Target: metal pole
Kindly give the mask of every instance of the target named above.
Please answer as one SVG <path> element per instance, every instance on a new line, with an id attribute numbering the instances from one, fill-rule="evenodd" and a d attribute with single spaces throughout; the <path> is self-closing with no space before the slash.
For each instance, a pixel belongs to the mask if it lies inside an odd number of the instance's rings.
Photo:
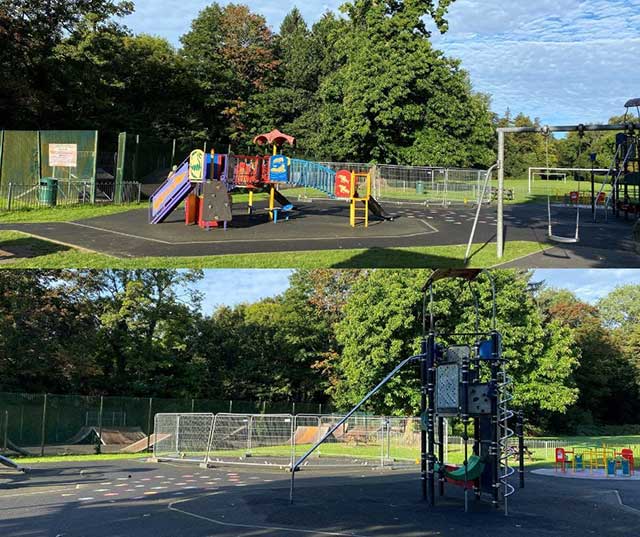
<path id="1" fill-rule="evenodd" d="M 330 437 L 374 395 L 394 377 L 402 369 L 408 364 L 420 360 L 423 356 L 417 355 L 408 358 L 403 361 L 390 373 L 373 389 L 349 412 L 326 432 L 323 437 L 306 452 L 294 465 L 292 469 L 292 483 L 290 495 L 290 502 L 293 503 L 293 482 L 296 471 L 320 445 L 326 441 Z"/>
<path id="2" fill-rule="evenodd" d="M 172 148 L 171 165 L 169 166 L 173 167 L 175 163 L 176 149 L 176 140 L 174 137 L 173 141 Z"/>
<path id="3" fill-rule="evenodd" d="M 517 415 L 516 429 L 516 433 L 518 437 L 519 453 L 519 485 L 521 489 L 525 487 L 525 475 L 524 452 L 524 416 L 521 410 Z"/>
<path id="4" fill-rule="evenodd" d="M 497 229 L 497 258 L 502 260 L 504 249 L 504 217 L 503 213 L 504 193 L 505 163 L 505 133 L 499 129 L 498 134 L 498 186 Z"/>
<path id="5" fill-rule="evenodd" d="M 153 398 L 149 398 L 148 412 L 147 429 L 147 450 L 145 451 L 149 452 L 151 446 L 150 446 L 152 431 L 151 429 L 152 411 Z"/>
<path id="6" fill-rule="evenodd" d="M 44 457 L 45 449 L 46 422 L 47 410 L 48 394 L 45 393 L 44 397 L 43 406 L 42 416 L 41 439 L 41 457 Z"/>
<path id="7" fill-rule="evenodd" d="M 4 450 L 6 453 L 8 446 L 8 433 L 9 415 L 9 411 L 5 410 L 4 431 Z"/>
<path id="8" fill-rule="evenodd" d="M 426 338 L 422 342 L 422 349 L 423 356 L 420 361 L 421 395 L 421 432 L 420 436 L 421 444 L 421 487 L 423 500 L 428 500 L 427 489 L 427 432 L 428 424 L 425 424 L 425 417 L 427 417 L 427 373 L 426 356 L 428 349 L 428 342 Z"/>
<path id="9" fill-rule="evenodd" d="M 427 415 L 427 477 L 428 499 L 431 506 L 435 505 L 435 447 L 434 443 L 435 429 L 435 419 L 436 415 L 435 406 L 435 377 L 436 373 L 435 358 L 435 333 L 431 331 L 428 337 L 427 349 L 425 366 L 426 382 L 426 394 L 428 398 Z"/>
<path id="10" fill-rule="evenodd" d="M 103 421 L 103 408 L 104 398 L 102 395 L 100 398 L 100 402 L 98 422 L 99 434 L 97 449 L 97 454 L 101 454 L 102 433 Z"/>

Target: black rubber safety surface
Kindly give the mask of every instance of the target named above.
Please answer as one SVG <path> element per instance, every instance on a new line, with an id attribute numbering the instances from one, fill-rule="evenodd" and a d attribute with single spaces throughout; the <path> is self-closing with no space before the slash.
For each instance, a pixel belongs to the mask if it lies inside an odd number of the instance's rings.
<path id="1" fill-rule="evenodd" d="M 496 511 L 488 504 L 470 499 L 470 510 L 465 515 L 462 489 L 449 487 L 434 509 L 421 500 L 418 472 L 383 472 L 369 469 L 322 471 L 310 470 L 297 473 L 295 503 L 289 504 L 289 473 L 270 469 L 234 468 L 203 469 L 182 464 L 156 464 L 134 461 L 56 464 L 39 466 L 26 476 L 0 471 L 0 536 L 99 537 L 133 536 L 166 537 L 323 535 L 412 537 L 428 535 L 454 536 L 465 535 L 494 537 L 533 536 L 632 536 L 640 523 L 640 490 L 635 483 L 615 482 L 588 482 L 527 474 L 527 486 L 509 499 L 509 517 Z"/>
<path id="2" fill-rule="evenodd" d="M 218 229 L 207 230 L 185 226 L 182 211 L 177 211 L 163 225 L 149 226 L 147 211 L 143 209 L 120 214 L 67 223 L 13 224 L 0 225 L 0 229 L 10 229 L 27 232 L 42 238 L 119 257 L 187 257 L 232 254 L 271 253 L 326 250 L 419 247 L 467 244 L 475 214 L 473 207 L 426 207 L 418 205 L 385 205 L 385 210 L 396 217 L 392 222 L 372 217 L 369 228 L 350 228 L 348 205 L 342 202 L 320 201 L 312 204 L 302 204 L 288 221 L 270 223 L 262 203 L 254 217 L 238 213 L 228 230 Z M 505 241 L 512 241 L 531 241 L 541 244 L 540 252 L 510 265 L 532 267 L 640 267 L 640 257 L 633 250 L 632 222 L 610 218 L 608 223 L 591 221 L 590 211 L 584 211 L 580 230 L 581 240 L 579 244 L 554 244 L 548 241 L 546 207 L 534 204 L 509 205 L 505 209 Z M 497 227 L 495 206 L 482 209 L 475 242 L 494 249 Z M 554 213 L 554 234 L 569 237 L 575 234 L 575 209 L 555 208 Z M 543 247 L 552 245 L 549 251 Z"/>

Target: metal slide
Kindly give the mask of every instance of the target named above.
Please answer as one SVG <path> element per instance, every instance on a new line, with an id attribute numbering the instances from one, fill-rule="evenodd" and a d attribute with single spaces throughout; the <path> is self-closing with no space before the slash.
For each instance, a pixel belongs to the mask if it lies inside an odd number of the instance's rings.
<path id="1" fill-rule="evenodd" d="M 0 465 L 2 465 L 23 473 L 29 472 L 27 468 L 21 467 L 14 462 L 10 459 L 6 457 L 0 455 Z"/>
<path id="2" fill-rule="evenodd" d="M 392 221 L 396 218 L 393 216 L 388 214 L 376 199 L 371 195 L 369 202 L 369 209 L 372 214 L 384 220 L 388 221 Z"/>
<path id="3" fill-rule="evenodd" d="M 407 358 L 402 362 L 390 373 L 372 390 L 347 414 L 324 434 L 322 438 L 317 442 L 297 461 L 292 465 L 291 470 L 290 501 L 293 504 L 294 492 L 294 485 L 295 475 L 301 466 L 327 439 L 331 438 L 334 433 L 374 395 L 402 370 L 408 364 L 421 360 L 424 357 L 421 355 L 417 355 Z"/>
<path id="4" fill-rule="evenodd" d="M 189 179 L 189 159 L 186 159 L 177 170 L 171 174 L 165 182 L 150 198 L 150 224 L 161 224 L 186 198 L 193 191 L 194 185 Z"/>

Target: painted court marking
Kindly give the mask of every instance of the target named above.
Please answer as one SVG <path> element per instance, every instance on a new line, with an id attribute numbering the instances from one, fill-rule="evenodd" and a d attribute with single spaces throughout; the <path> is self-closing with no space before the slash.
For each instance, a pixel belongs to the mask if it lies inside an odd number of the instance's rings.
<path id="1" fill-rule="evenodd" d="M 366 238 L 375 240 L 386 239 L 391 239 L 410 238 L 437 233 L 440 231 L 423 220 L 418 220 L 429 228 L 429 230 L 414 233 L 394 235 L 389 236 L 385 235 L 381 236 L 368 235 L 365 237 L 351 236 L 304 237 L 282 238 L 244 239 L 230 239 L 211 241 L 178 241 L 174 242 L 122 232 L 75 222 L 65 222 L 65 224 L 71 225 L 122 236 L 129 238 L 167 245 L 208 245 L 238 243 L 287 242 L 340 240 L 350 240 Z M 32 235 L 37 236 L 35 234 L 30 232 Z"/>
<path id="2" fill-rule="evenodd" d="M 306 534 L 345 537 L 367 537 L 362 535 L 358 535 L 354 533 L 345 533 L 329 532 L 296 528 L 289 528 L 273 526 L 257 525 L 229 523 L 220 521 L 213 518 L 193 513 L 178 508 L 175 506 L 193 501 L 193 497 L 173 502 L 168 505 L 169 510 L 175 512 L 194 518 L 206 521 L 220 526 L 229 527 L 242 528 L 254 530 L 268 530 L 282 532 Z M 220 492 L 213 492 L 204 496 L 212 496 Z"/>

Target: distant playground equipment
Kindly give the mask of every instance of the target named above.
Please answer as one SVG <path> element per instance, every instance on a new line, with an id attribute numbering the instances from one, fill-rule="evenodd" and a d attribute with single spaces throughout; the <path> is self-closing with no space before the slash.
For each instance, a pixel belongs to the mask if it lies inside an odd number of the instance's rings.
<path id="1" fill-rule="evenodd" d="M 334 435 L 347 420 L 409 364 L 419 364 L 421 381 L 421 481 L 423 498 L 432 506 L 436 504 L 436 480 L 439 486 L 439 495 L 444 497 L 446 484 L 461 486 L 465 491 L 465 512 L 469 509 L 469 490 L 478 499 L 487 494 L 496 508 L 502 507 L 508 515 L 508 499 L 516 490 L 509 480 L 515 472 L 508 461 L 512 455 L 509 445 L 510 438 L 518 436 L 518 455 L 520 472 L 520 487 L 524 487 L 524 456 L 522 414 L 513 412 L 509 407 L 511 381 L 506 372 L 506 360 L 502 353 L 502 335 L 497 329 L 496 292 L 493 278 L 489 272 L 476 270 L 439 270 L 434 272 L 422 290 L 424 298 L 423 307 L 424 329 L 421 354 L 405 359 L 355 406 L 348 414 L 333 426 L 301 457 L 292 465 L 290 499 L 294 500 L 295 475 L 314 452 Z M 471 332 L 446 334 L 437 331 L 433 307 L 434 285 L 439 281 L 448 278 L 458 278 L 468 285 L 474 299 L 475 327 Z M 447 464 L 443 442 L 445 417 L 461 418 L 463 424 L 464 462 L 459 466 Z M 491 331 L 480 331 L 479 297 L 473 284 L 483 273 L 489 278 L 492 290 Z M 510 421 L 518 420 L 514 431 L 510 427 Z M 474 432 L 472 439 L 468 432 L 472 423 Z M 427 334 L 427 310 L 429 321 L 429 329 Z M 469 439 L 473 445 L 469 454 Z"/>
<path id="2" fill-rule="evenodd" d="M 249 194 L 248 209 L 249 216 L 254 214 L 254 195 L 257 191 L 266 189 L 269 194 L 268 212 L 270 220 L 276 223 L 283 219 L 288 220 L 295 207 L 280 190 L 280 186 L 312 188 L 321 191 L 331 199 L 348 199 L 352 205 L 350 223 L 354 227 L 361 223 L 367 228 L 370 213 L 384 220 L 393 220 L 372 196 L 371 175 L 349 172 L 349 183 L 345 182 L 344 172 L 337 172 L 320 164 L 287 157 L 280 153 L 285 144 L 295 146 L 295 138 L 275 130 L 269 133 L 257 136 L 253 141 L 258 145 L 273 144 L 273 154 L 269 156 L 224 155 L 196 150 L 179 166 L 173 171 L 165 182 L 152 196 L 150 202 L 150 224 L 160 224 L 185 201 L 186 225 L 197 225 L 205 229 L 221 227 L 226 229 L 233 219 L 232 192 L 243 191 Z"/>
<path id="3" fill-rule="evenodd" d="M 586 472 L 595 476 L 608 477 L 632 477 L 635 473 L 635 457 L 632 449 L 626 448 L 620 450 L 604 445 L 600 446 L 582 446 L 570 448 L 556 447 L 555 452 L 555 472 L 565 473 L 570 472 L 574 474 Z"/>

